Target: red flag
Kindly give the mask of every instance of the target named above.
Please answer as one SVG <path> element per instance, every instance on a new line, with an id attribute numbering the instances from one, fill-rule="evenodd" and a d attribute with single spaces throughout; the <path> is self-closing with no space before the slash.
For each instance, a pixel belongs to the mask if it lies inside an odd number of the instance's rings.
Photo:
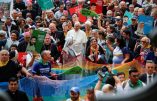
<path id="1" fill-rule="evenodd" d="M 74 14 L 75 13 L 78 15 L 80 23 L 81 22 L 85 22 L 86 21 L 86 17 L 81 14 L 80 11 L 82 8 L 81 6 L 77 6 L 69 9 L 70 13 L 70 15 Z"/>
<path id="2" fill-rule="evenodd" d="M 96 5 L 96 13 L 98 14 L 102 13 L 103 5 L 103 0 L 90 0 L 90 4 L 93 3 L 97 4 Z"/>
<path id="3" fill-rule="evenodd" d="M 25 52 L 19 52 L 18 55 L 18 62 L 22 64 L 24 67 L 26 63 L 26 57 L 27 53 Z"/>

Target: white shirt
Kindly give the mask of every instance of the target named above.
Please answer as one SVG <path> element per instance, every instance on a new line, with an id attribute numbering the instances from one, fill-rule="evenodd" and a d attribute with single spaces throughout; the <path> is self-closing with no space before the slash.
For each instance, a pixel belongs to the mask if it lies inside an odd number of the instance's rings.
<path id="1" fill-rule="evenodd" d="M 127 94 L 133 91 L 135 91 L 135 89 L 131 88 L 129 84 L 129 79 L 124 88 L 124 94 Z M 145 83 L 142 82 L 143 87 L 146 86 Z M 141 87 L 137 87 L 139 88 L 135 88 L 137 89 L 141 89 Z"/>
<path id="2" fill-rule="evenodd" d="M 16 44 L 18 47 L 19 41 L 18 40 L 12 41 L 11 38 L 8 38 L 6 43 L 5 46 L 6 49 L 9 49 L 12 44 Z"/>
<path id="3" fill-rule="evenodd" d="M 11 34 L 10 30 L 11 32 L 11 27 L 12 25 L 8 26 L 7 25 L 8 30 L 8 34 L 9 34 L 8 38 L 10 38 L 10 32 Z"/>
<path id="4" fill-rule="evenodd" d="M 157 22 L 157 18 L 155 21 L 154 19 L 154 27 L 157 27 L 155 26 Z"/>
<path id="5" fill-rule="evenodd" d="M 68 30 L 67 35 L 65 41 L 67 38 L 68 37 L 72 37 L 73 39 L 73 44 L 75 44 L 86 43 L 87 41 L 87 37 L 85 32 L 81 30 L 78 30 L 76 33 L 75 29 L 73 29 L 69 31 Z"/>
<path id="6" fill-rule="evenodd" d="M 148 84 L 152 82 L 153 82 L 153 74 L 151 75 L 147 74 L 147 84 Z M 151 76 L 151 78 L 148 77 Z M 148 80 L 152 79 L 151 80 L 151 81 Z"/>
<path id="7" fill-rule="evenodd" d="M 85 47 L 82 45 L 85 44 L 87 41 L 87 37 L 85 32 L 81 30 L 78 30 L 76 33 L 75 29 L 71 29 L 73 30 L 68 31 L 67 35 L 65 39 L 67 42 L 69 38 L 72 38 L 72 43 L 71 47 L 75 52 L 75 54 L 79 54 L 83 52 L 84 52 Z"/>

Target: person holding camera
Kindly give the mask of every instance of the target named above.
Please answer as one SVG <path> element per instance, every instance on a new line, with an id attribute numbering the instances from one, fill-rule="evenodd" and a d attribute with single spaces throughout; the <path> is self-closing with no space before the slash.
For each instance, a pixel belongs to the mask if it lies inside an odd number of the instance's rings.
<path id="1" fill-rule="evenodd" d="M 96 98 L 104 95 L 108 94 L 112 95 L 119 94 L 123 93 L 122 84 L 120 80 L 117 76 L 113 74 L 111 68 L 105 67 L 107 71 L 105 73 L 100 70 L 98 72 L 99 79 L 95 87 L 95 90 Z M 105 83 L 103 86 L 102 85 L 103 83 L 104 80 L 102 79 L 106 78 Z M 101 85 L 102 86 L 102 88 L 101 90 Z M 106 74 L 110 73 L 109 74 L 109 75 Z"/>

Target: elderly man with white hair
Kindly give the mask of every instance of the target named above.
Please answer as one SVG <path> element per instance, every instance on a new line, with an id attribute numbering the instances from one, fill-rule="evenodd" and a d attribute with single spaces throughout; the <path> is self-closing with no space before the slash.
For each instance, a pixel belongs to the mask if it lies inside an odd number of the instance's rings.
<path id="1" fill-rule="evenodd" d="M 79 23 L 81 22 L 75 22 L 74 27 L 75 28 L 69 31 L 68 31 L 65 41 L 66 39 L 66 42 L 68 37 L 72 37 L 73 39 L 73 45 L 74 45 L 76 49 L 73 50 L 77 51 L 77 53 L 81 53 L 81 49 L 85 49 L 85 45 L 87 41 L 87 37 L 85 32 L 80 29 L 81 24 Z"/>
<path id="2" fill-rule="evenodd" d="M 74 27 L 74 29 L 73 29 L 69 31 L 68 31 L 67 35 L 65 39 L 66 40 L 63 50 L 64 51 L 65 49 L 66 53 L 74 53 L 69 55 L 73 55 L 73 57 L 76 57 L 78 61 L 79 60 L 80 60 L 79 63 L 81 62 L 82 59 L 81 56 L 84 55 L 86 42 L 87 42 L 87 37 L 85 32 L 80 29 L 81 24 L 79 23 L 81 22 L 75 22 Z"/>
<path id="3" fill-rule="evenodd" d="M 0 77 L 0 82 L 4 82 L 8 81 L 10 77 L 17 77 L 18 72 L 23 72 L 25 76 L 30 77 L 31 75 L 25 68 L 13 61 L 9 59 L 9 51 L 7 50 L 1 50 L 0 53 L 0 75 L 1 79 Z"/>

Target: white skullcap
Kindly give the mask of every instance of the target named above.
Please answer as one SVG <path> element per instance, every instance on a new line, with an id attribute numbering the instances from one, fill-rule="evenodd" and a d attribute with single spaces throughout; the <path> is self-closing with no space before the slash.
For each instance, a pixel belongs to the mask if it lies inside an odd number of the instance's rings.
<path id="1" fill-rule="evenodd" d="M 76 21 L 74 24 L 74 26 L 79 25 L 81 25 L 79 21 Z"/>
<path id="2" fill-rule="evenodd" d="M 91 26 L 91 23 L 88 19 L 85 23 L 85 25 L 87 25 Z"/>

